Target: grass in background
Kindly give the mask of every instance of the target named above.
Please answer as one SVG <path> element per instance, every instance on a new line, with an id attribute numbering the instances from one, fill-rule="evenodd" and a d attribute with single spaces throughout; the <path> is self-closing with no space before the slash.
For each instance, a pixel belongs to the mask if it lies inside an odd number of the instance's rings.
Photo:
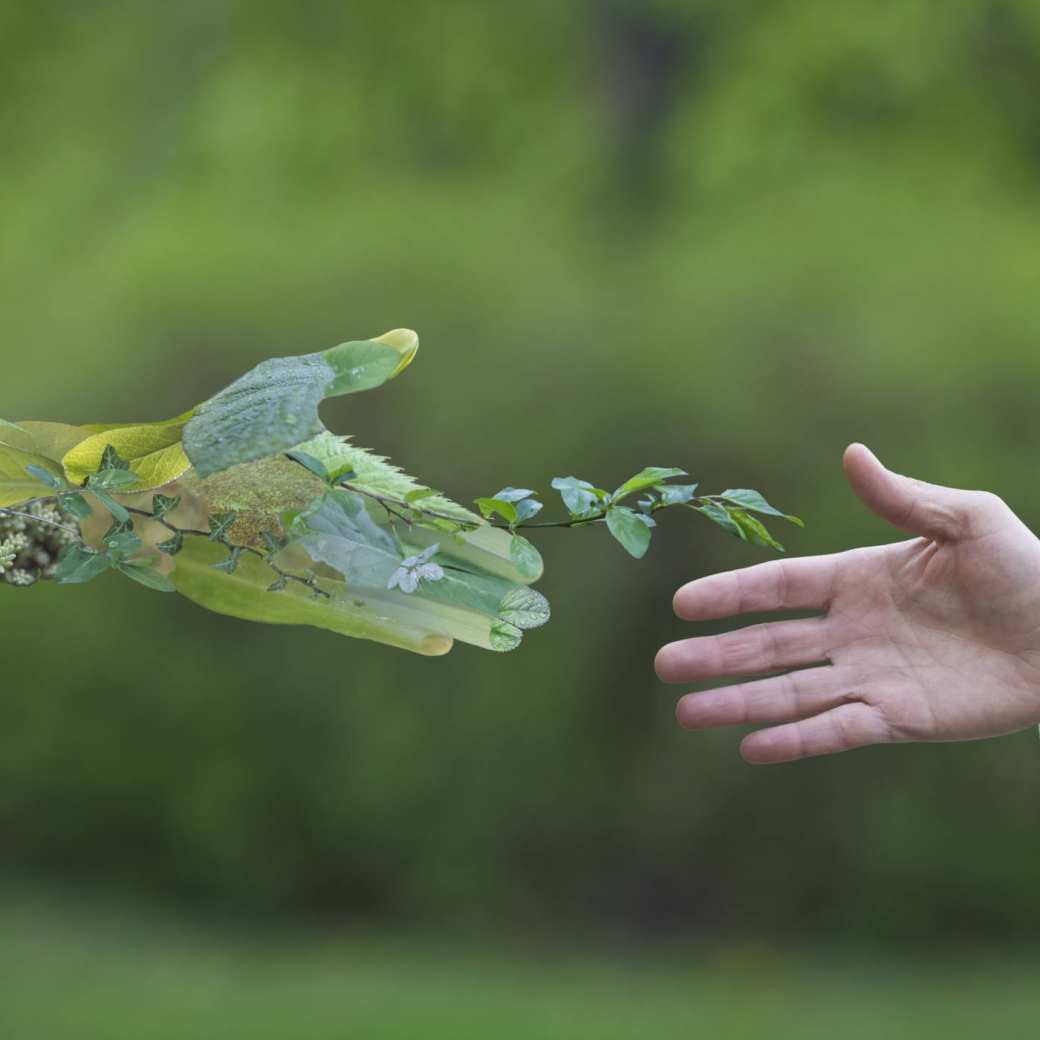
<path id="1" fill-rule="evenodd" d="M 383 933 L 245 933 L 176 922 L 145 912 L 89 904 L 13 889 L 0 898 L 0 1034 L 7 1040 L 132 1040 L 194 1037 L 291 1037 L 295 1040 L 413 1038 L 574 1038 L 695 1037 L 901 1038 L 1012 1037 L 1031 1035 L 1040 1003 L 1035 986 L 1038 964 L 981 957 L 971 963 L 794 953 L 760 946 L 609 956 L 510 949 L 510 939 L 489 946 L 449 945 Z"/>

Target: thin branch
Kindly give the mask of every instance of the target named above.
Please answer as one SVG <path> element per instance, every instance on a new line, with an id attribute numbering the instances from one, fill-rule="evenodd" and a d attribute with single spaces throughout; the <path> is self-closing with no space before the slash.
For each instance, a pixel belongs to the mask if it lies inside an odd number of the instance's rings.
<path id="1" fill-rule="evenodd" d="M 0 507 L 0 512 L 7 515 L 19 517 L 34 522 L 39 523 L 59 529 L 77 538 L 80 538 L 80 532 L 63 524 L 29 513 L 23 512 L 5 507 Z"/>

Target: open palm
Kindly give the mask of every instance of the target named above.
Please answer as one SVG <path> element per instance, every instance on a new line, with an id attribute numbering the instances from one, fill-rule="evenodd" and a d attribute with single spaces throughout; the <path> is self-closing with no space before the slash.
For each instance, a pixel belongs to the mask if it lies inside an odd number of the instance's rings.
<path id="1" fill-rule="evenodd" d="M 918 536 L 911 540 L 820 557 L 783 560 L 701 579 L 683 586 L 674 597 L 677 614 L 687 620 L 705 620 L 753 612 L 818 609 L 822 616 L 755 625 L 725 634 L 687 639 L 662 647 L 655 664 L 660 678 L 670 682 L 694 682 L 796 669 L 785 674 L 685 695 L 676 708 L 680 724 L 692 729 L 747 723 L 783 723 L 751 733 L 742 744 L 743 757 L 754 763 L 780 762 L 880 743 L 921 740 L 958 740 L 1001 735 L 1040 722 L 1040 542 L 1001 500 L 991 494 L 938 487 L 891 473 L 866 448 L 855 444 L 846 451 L 845 469 L 855 491 L 879 516 Z"/>

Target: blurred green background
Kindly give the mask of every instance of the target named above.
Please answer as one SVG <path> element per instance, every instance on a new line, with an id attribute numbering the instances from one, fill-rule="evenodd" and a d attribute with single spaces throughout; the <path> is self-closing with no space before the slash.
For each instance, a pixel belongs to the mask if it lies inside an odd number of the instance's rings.
<path id="1" fill-rule="evenodd" d="M 893 467 L 941 483 L 996 490 L 1035 528 L 1040 525 L 1036 454 L 1040 324 L 1040 7 L 1030 0 L 586 0 L 582 2 L 189 0 L 178 3 L 0 2 L 0 311 L 4 318 L 0 416 L 78 421 L 153 420 L 180 413 L 259 361 L 410 326 L 424 344 L 406 377 L 375 393 L 328 403 L 323 418 L 459 499 L 570 473 L 612 485 L 647 464 L 684 466 L 709 489 L 748 485 L 808 519 L 808 530 L 782 532 L 793 554 L 823 553 L 894 538 L 846 490 L 838 460 L 849 440 L 865 440 Z M 0 1031 L 13 1038 L 184 1036 L 341 1037 L 913 1036 L 1028 1036 L 1036 1021 L 1040 914 L 1040 749 L 1034 732 L 983 744 L 880 748 L 773 769 L 750 769 L 737 756 L 738 733 L 682 734 L 650 665 L 657 646 L 691 631 L 671 616 L 670 594 L 684 579 L 765 558 L 694 517 L 667 516 L 648 558 L 636 564 L 599 531 L 547 531 L 541 539 L 555 620 L 510 656 L 459 648 L 435 661 L 309 629 L 252 626 L 109 578 L 83 588 L 0 589 Z"/>

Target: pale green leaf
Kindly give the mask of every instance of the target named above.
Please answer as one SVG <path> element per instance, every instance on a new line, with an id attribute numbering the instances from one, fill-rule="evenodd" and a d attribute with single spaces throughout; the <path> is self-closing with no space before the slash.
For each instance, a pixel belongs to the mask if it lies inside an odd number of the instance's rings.
<path id="1" fill-rule="evenodd" d="M 629 554 L 638 559 L 645 555 L 651 541 L 651 531 L 645 522 L 648 518 L 627 507 L 621 506 L 612 506 L 607 512 L 606 519 L 608 528 L 617 541 L 624 547 Z"/>
<path id="2" fill-rule="evenodd" d="M 664 481 L 674 477 L 687 475 L 685 471 L 677 468 L 653 467 L 647 467 L 621 485 L 611 496 L 616 503 L 628 495 L 657 485 Z"/>
<path id="3" fill-rule="evenodd" d="M 320 353 L 266 360 L 198 407 L 184 430 L 184 447 L 189 459 L 203 478 L 235 465 L 296 449 L 308 450 L 302 443 L 323 431 L 317 408 L 324 398 L 375 388 L 400 372 L 412 359 L 418 342 L 413 333 L 397 330 L 378 339 L 348 342 Z"/>

